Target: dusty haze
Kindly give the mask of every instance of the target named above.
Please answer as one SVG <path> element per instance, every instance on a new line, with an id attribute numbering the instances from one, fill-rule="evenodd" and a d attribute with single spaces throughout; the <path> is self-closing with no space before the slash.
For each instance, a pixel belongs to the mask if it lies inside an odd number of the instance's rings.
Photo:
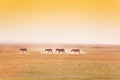
<path id="1" fill-rule="evenodd" d="M 120 32 L 120 22 L 119 24 L 120 18 L 120 1 L 118 0 L 84 0 L 86 1 L 80 0 L 0 0 L 0 40 L 5 41 L 22 41 L 31 42 L 52 43 L 75 43 L 102 44 L 120 44 L 120 36 L 119 38 Z"/>

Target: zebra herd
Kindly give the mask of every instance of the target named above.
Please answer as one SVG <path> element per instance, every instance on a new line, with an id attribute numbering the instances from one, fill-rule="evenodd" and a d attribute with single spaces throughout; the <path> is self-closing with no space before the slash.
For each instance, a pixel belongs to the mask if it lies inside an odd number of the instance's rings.
<path id="1" fill-rule="evenodd" d="M 55 49 L 55 51 L 52 50 L 54 49 L 46 49 L 43 51 L 47 54 L 53 54 L 54 53 L 61 54 L 65 53 L 65 49 L 57 49 L 59 48 Z M 73 54 L 81 54 L 81 50 L 79 49 L 71 49 L 70 53 Z M 28 51 L 27 48 L 20 48 L 21 55 L 22 54 L 28 53 L 26 52 Z"/>

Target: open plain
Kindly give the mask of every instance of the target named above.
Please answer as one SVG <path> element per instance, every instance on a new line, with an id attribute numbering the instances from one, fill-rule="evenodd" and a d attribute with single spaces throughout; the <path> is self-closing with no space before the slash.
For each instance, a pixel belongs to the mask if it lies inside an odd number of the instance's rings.
<path id="1" fill-rule="evenodd" d="M 19 45 L 15 44 L 15 45 L 2 44 L 0 47 L 1 48 L 0 53 L 0 80 L 120 80 L 120 46 L 101 46 L 97 45 L 86 46 L 88 45 L 82 46 L 76 46 L 76 48 L 79 48 L 83 50 L 85 54 L 66 54 L 68 53 L 62 54 L 43 54 L 43 52 L 42 48 L 46 46 L 40 47 L 41 46 Z M 20 47 L 25 47 L 29 49 L 29 54 L 19 54 L 19 48 L 22 48 Z M 69 50 L 72 47 L 74 46 L 59 46 Z M 53 46 L 51 47 L 55 47 L 57 46 Z M 39 47 L 41 51 L 39 51 Z"/>

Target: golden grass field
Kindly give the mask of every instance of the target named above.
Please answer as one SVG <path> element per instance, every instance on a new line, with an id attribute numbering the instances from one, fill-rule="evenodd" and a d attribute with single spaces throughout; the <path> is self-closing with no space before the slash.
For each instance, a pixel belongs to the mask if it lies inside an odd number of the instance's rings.
<path id="1" fill-rule="evenodd" d="M 1 48 L 0 59 L 0 80 L 120 80 L 120 47 L 108 47 L 103 49 L 102 47 L 89 47 L 89 50 L 88 47 L 83 47 L 85 48 L 87 53 L 82 55 L 80 54 L 42 54 L 38 52 L 33 51 L 28 54 L 20 54 L 17 51 L 19 47 L 17 46 L 3 46 L 2 44 Z"/>

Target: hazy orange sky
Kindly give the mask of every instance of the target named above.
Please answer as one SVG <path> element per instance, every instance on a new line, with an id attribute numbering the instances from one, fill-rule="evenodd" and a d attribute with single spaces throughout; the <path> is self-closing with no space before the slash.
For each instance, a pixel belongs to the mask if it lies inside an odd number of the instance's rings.
<path id="1" fill-rule="evenodd" d="M 120 44 L 120 0 L 0 0 L 0 41 L 30 41 L 37 42 L 35 41 L 46 43 L 76 43 L 103 44 Z"/>

